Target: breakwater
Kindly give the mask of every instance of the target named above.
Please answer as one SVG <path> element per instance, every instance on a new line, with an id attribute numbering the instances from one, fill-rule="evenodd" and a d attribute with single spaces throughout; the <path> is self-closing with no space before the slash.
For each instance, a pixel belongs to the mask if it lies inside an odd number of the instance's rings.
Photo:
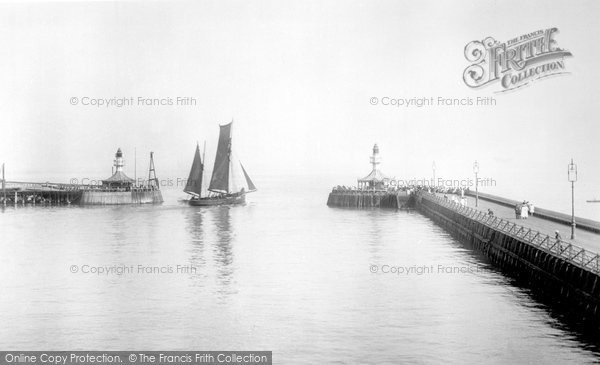
<path id="1" fill-rule="evenodd" d="M 327 205 L 331 207 L 364 208 L 372 208 L 376 207 L 381 208 L 404 209 L 409 208 L 413 205 L 414 199 L 409 192 L 405 191 L 390 192 L 384 191 L 360 190 L 350 190 L 334 189 L 329 195 Z"/>
<path id="2" fill-rule="evenodd" d="M 117 192 L 111 191 L 83 191 L 78 204 L 87 205 L 110 205 L 133 204 L 163 203 L 163 199 L 160 190 L 134 190 L 130 191 Z"/>
<path id="3" fill-rule="evenodd" d="M 600 256 L 562 240 L 551 237 L 546 234 L 523 227 L 518 224 L 451 201 L 426 192 L 418 192 L 416 199 L 417 209 L 469 245 L 472 249 L 488 258 L 491 263 L 533 290 L 538 295 L 542 296 L 554 305 L 558 305 L 568 316 L 587 329 L 600 330 Z"/>

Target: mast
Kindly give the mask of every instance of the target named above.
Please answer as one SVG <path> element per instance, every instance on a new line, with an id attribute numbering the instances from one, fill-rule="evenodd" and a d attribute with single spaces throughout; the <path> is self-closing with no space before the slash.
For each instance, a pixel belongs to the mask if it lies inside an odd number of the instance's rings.
<path id="1" fill-rule="evenodd" d="M 206 162 L 205 158 L 206 146 L 206 139 L 204 142 L 202 158 L 203 163 L 203 167 L 201 177 L 202 181 L 204 181 L 204 165 Z M 202 189 L 202 185 L 201 184 L 200 189 Z"/>
<path id="2" fill-rule="evenodd" d="M 137 148 L 134 148 L 134 186 L 138 185 L 137 184 Z"/>
<path id="3" fill-rule="evenodd" d="M 2 184 L 3 200 L 3 204 L 6 204 L 6 195 L 5 178 L 5 165 L 3 162 L 2 167 Z"/>
<path id="4" fill-rule="evenodd" d="M 229 138 L 228 144 L 227 157 L 229 168 L 229 175 L 227 193 L 230 194 L 231 192 L 231 180 L 233 176 L 232 163 L 231 165 L 232 151 L 232 130 L 233 118 L 230 123 Z"/>

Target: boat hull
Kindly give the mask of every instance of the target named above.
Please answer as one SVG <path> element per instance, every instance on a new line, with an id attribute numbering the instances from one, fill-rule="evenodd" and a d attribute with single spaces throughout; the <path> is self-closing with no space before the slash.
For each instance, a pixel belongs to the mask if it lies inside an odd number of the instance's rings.
<path id="1" fill-rule="evenodd" d="M 194 206 L 209 206 L 224 205 L 245 204 L 245 194 L 234 194 L 232 195 L 226 195 L 214 197 L 210 197 L 194 198 L 188 200 L 189 205 Z"/>

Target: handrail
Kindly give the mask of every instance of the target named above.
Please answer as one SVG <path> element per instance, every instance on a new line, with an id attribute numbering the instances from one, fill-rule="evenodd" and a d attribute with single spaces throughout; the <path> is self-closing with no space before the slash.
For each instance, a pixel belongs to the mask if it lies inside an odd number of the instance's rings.
<path id="1" fill-rule="evenodd" d="M 5 181 L 5 187 L 10 189 L 16 187 L 22 188 L 24 185 L 26 190 L 20 190 L 27 193 L 28 189 L 37 189 L 50 188 L 55 190 L 47 190 L 50 191 L 86 191 L 103 192 L 126 191 L 152 191 L 159 190 L 156 186 L 150 185 L 135 185 L 128 188 L 109 187 L 105 185 L 83 184 L 58 183 L 46 182 L 27 182 Z"/>
<path id="2" fill-rule="evenodd" d="M 522 239 L 526 242 L 545 251 L 561 258 L 566 261 L 593 272 L 600 275 L 600 254 L 588 251 L 583 248 L 565 241 L 553 238 L 548 235 L 535 230 L 524 227 L 496 216 L 492 221 L 490 216 L 483 211 L 462 205 L 458 202 L 445 199 L 431 193 L 421 192 L 422 198 L 434 201 L 440 205 L 451 209 L 466 217 L 477 221 L 511 236 Z"/>

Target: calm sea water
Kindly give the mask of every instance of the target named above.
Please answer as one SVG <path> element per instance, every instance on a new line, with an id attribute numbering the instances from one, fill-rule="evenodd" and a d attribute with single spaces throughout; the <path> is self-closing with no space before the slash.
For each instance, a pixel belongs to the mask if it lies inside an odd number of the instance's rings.
<path id="1" fill-rule="evenodd" d="M 158 206 L 78 207 L 6 207 L 0 215 L 0 348 L 20 350 L 158 349 L 201 350 L 273 350 L 275 363 L 399 363 L 403 362 L 588 363 L 600 360 L 594 348 L 553 318 L 544 307 L 425 217 L 420 214 L 379 210 L 348 210 L 328 208 L 325 204 L 329 188 L 316 179 L 290 180 L 256 178 L 260 191 L 249 196 L 247 206 L 194 208 L 178 200 L 185 196 L 177 190 L 164 191 L 165 203 Z M 445 273 L 448 267 L 463 268 L 463 273 Z M 90 273 L 102 268 L 111 272 Z"/>

